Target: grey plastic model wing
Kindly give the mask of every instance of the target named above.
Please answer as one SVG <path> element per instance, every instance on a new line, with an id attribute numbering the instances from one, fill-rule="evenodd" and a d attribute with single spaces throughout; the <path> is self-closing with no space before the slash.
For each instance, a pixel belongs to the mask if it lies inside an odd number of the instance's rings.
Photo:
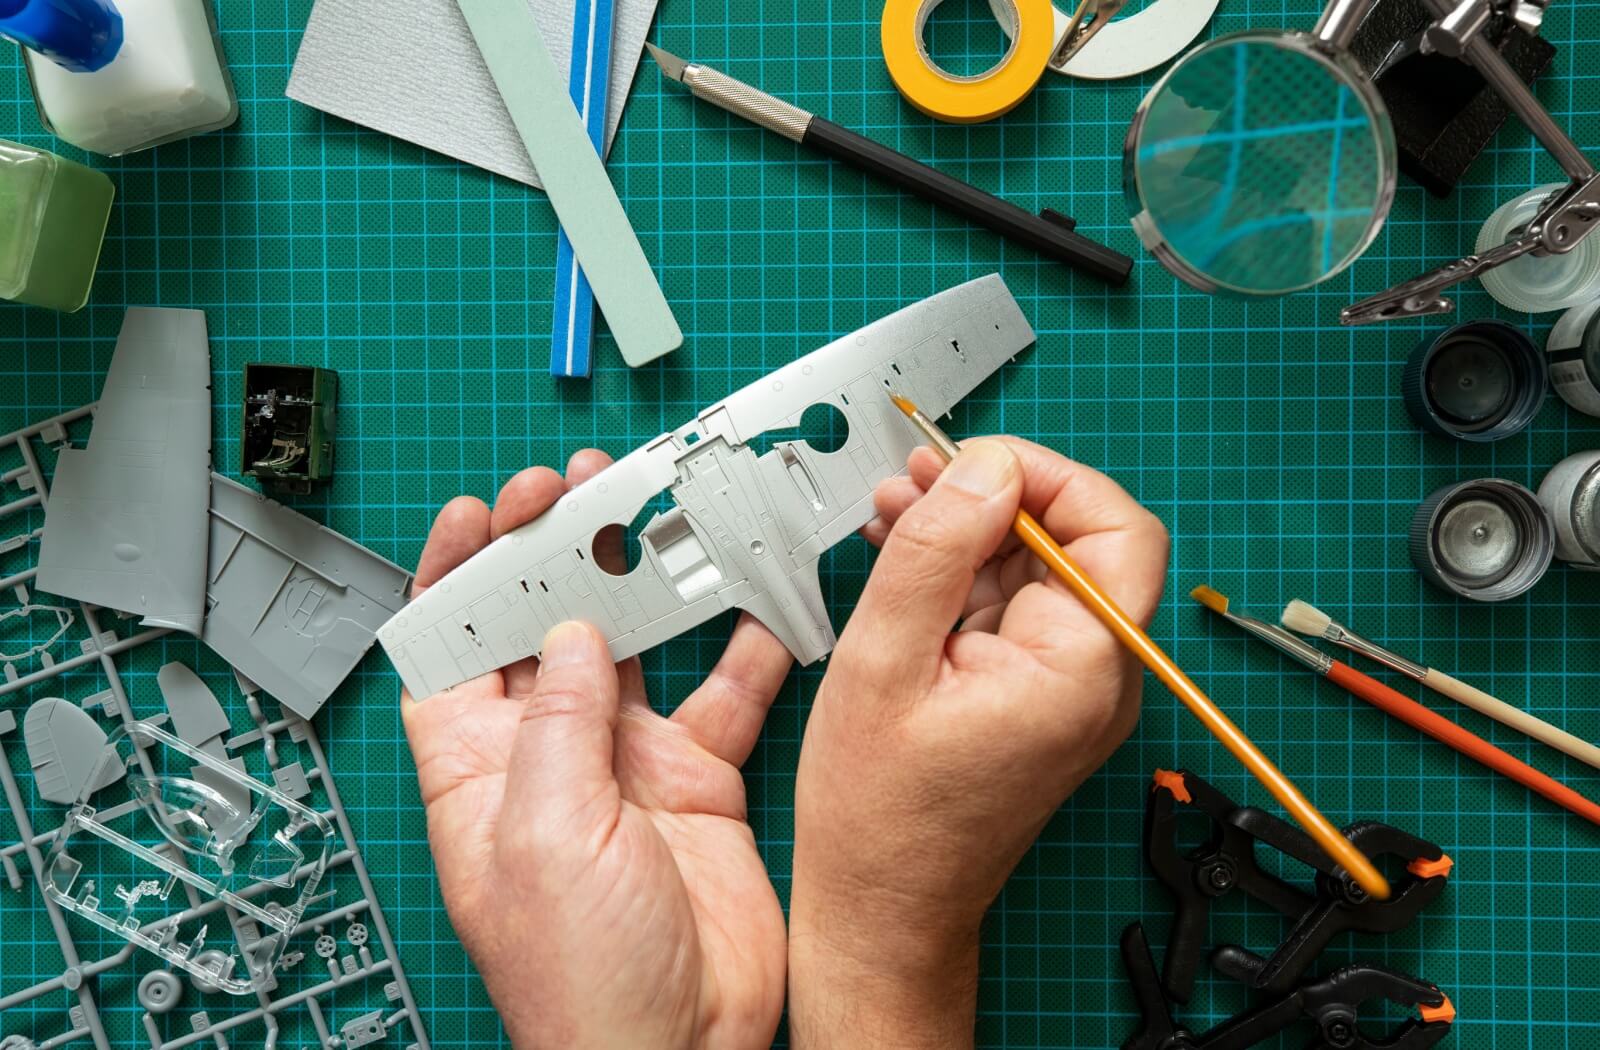
<path id="1" fill-rule="evenodd" d="M 403 606 L 410 579 L 407 572 L 339 534 L 223 476 L 212 475 L 207 603 L 202 639 L 237 670 L 303 718 L 311 718 L 370 648 L 378 628 Z"/>
<path id="2" fill-rule="evenodd" d="M 124 771 L 114 763 L 103 763 L 96 774 L 108 737 L 91 716 L 80 708 L 60 698 L 44 698 L 30 707 L 24 719 L 24 741 L 39 797 L 63 805 L 71 805 L 116 782 Z"/>
<path id="3" fill-rule="evenodd" d="M 205 315 L 202 311 L 137 308 L 127 310 L 86 449 L 63 448 L 55 471 L 38 562 L 38 589 L 143 617 L 143 623 L 199 634 L 204 613 L 206 518 L 210 470 L 210 359 Z"/>
<path id="4" fill-rule="evenodd" d="M 764 622 L 804 664 L 825 656 L 836 641 L 817 579 L 818 556 L 873 518 L 872 489 L 882 480 L 901 471 L 919 435 L 888 398 L 890 388 L 935 415 L 943 413 L 1034 340 L 1034 333 L 999 275 L 990 275 L 928 298 L 811 353 L 701 412 L 693 422 L 661 436 L 566 494 L 543 516 L 498 540 L 429 589 L 381 629 L 379 636 L 412 696 L 424 697 L 536 653 L 548 628 L 565 619 L 582 619 L 599 627 L 618 660 L 658 644 L 730 608 L 745 608 Z M 605 526 L 629 524 L 649 501 L 669 489 L 676 506 L 652 518 L 642 531 L 639 563 L 625 575 L 612 575 L 593 559 L 593 539 Z M 780 442 L 759 457 L 749 443 L 765 432 L 798 426 L 805 409 L 820 402 L 836 407 L 848 423 L 849 435 L 839 450 L 823 454 L 803 441 Z"/>
<path id="5" fill-rule="evenodd" d="M 178 737 L 198 750 L 245 775 L 249 774 L 242 760 L 230 757 L 223 740 L 232 728 L 220 703 L 202 679 L 184 664 L 173 662 L 162 666 L 157 673 L 157 683 L 172 719 L 173 729 Z M 250 793 L 237 779 L 220 775 L 208 766 L 198 764 L 193 767 L 193 779 L 216 791 L 237 812 L 249 814 L 251 804 Z"/>

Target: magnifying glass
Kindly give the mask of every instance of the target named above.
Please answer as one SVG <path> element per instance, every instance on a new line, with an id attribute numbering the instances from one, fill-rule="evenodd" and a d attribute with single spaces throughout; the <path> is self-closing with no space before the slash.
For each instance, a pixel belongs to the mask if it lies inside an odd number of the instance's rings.
<path id="1" fill-rule="evenodd" d="M 1124 185 L 1134 227 L 1142 242 L 1168 270 L 1200 291 L 1275 297 L 1309 287 L 1345 269 L 1372 243 L 1387 216 L 1397 188 L 1397 150 L 1387 110 L 1362 68 L 1344 48 L 1312 34 L 1253 30 L 1212 40 L 1183 56 L 1150 91 L 1133 118 L 1124 150 Z"/>

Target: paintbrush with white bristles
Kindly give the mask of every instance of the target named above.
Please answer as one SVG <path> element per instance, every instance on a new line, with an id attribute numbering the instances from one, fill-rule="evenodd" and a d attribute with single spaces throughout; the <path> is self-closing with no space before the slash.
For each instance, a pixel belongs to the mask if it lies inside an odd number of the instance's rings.
<path id="1" fill-rule="evenodd" d="M 1318 609 L 1302 601 L 1292 600 L 1283 611 L 1280 621 L 1284 627 L 1301 634 L 1324 639 L 1364 656 L 1412 678 L 1435 691 L 1593 767 L 1600 768 L 1600 748 L 1580 738 L 1446 674 L 1404 658 L 1356 634 Z"/>

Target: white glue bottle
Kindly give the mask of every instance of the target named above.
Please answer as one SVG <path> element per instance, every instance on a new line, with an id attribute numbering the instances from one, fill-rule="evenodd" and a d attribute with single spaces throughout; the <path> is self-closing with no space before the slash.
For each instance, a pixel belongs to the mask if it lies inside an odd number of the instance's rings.
<path id="1" fill-rule="evenodd" d="M 45 11 L 110 10 L 121 19 L 121 45 L 104 49 L 96 62 L 73 61 L 68 49 L 37 46 L 19 33 L 40 118 L 46 128 L 67 142 L 94 153 L 115 157 L 228 126 L 237 120 L 238 104 L 208 0 L 0 0 L 0 15 L 7 8 L 17 8 L 19 22 L 33 6 Z"/>
<path id="2" fill-rule="evenodd" d="M 1600 298 L 1566 311 L 1550 332 L 1547 343 L 1547 356 L 1552 385 L 1559 396 L 1574 409 L 1589 416 L 1600 417 Z"/>

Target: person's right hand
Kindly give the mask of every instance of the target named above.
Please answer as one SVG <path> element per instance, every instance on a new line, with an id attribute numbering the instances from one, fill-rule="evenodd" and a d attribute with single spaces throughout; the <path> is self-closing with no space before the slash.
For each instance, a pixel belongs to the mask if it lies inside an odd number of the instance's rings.
<path id="1" fill-rule="evenodd" d="M 831 660 L 806 726 L 798 774 L 790 926 L 790 1019 L 797 1050 L 904 1047 L 922 1050 L 973 1045 L 979 925 L 1012 869 L 1068 794 L 1104 761 L 1136 724 L 1142 675 L 1138 664 L 1088 610 L 1010 532 L 1018 506 L 1028 509 L 1133 619 L 1147 624 L 1162 593 L 1168 550 L 1164 526 L 1105 476 L 1037 445 L 1007 438 L 970 441 L 948 468 L 927 448 L 912 454 L 909 477 L 889 480 L 875 494 L 880 517 L 864 531 L 884 548 Z"/>

